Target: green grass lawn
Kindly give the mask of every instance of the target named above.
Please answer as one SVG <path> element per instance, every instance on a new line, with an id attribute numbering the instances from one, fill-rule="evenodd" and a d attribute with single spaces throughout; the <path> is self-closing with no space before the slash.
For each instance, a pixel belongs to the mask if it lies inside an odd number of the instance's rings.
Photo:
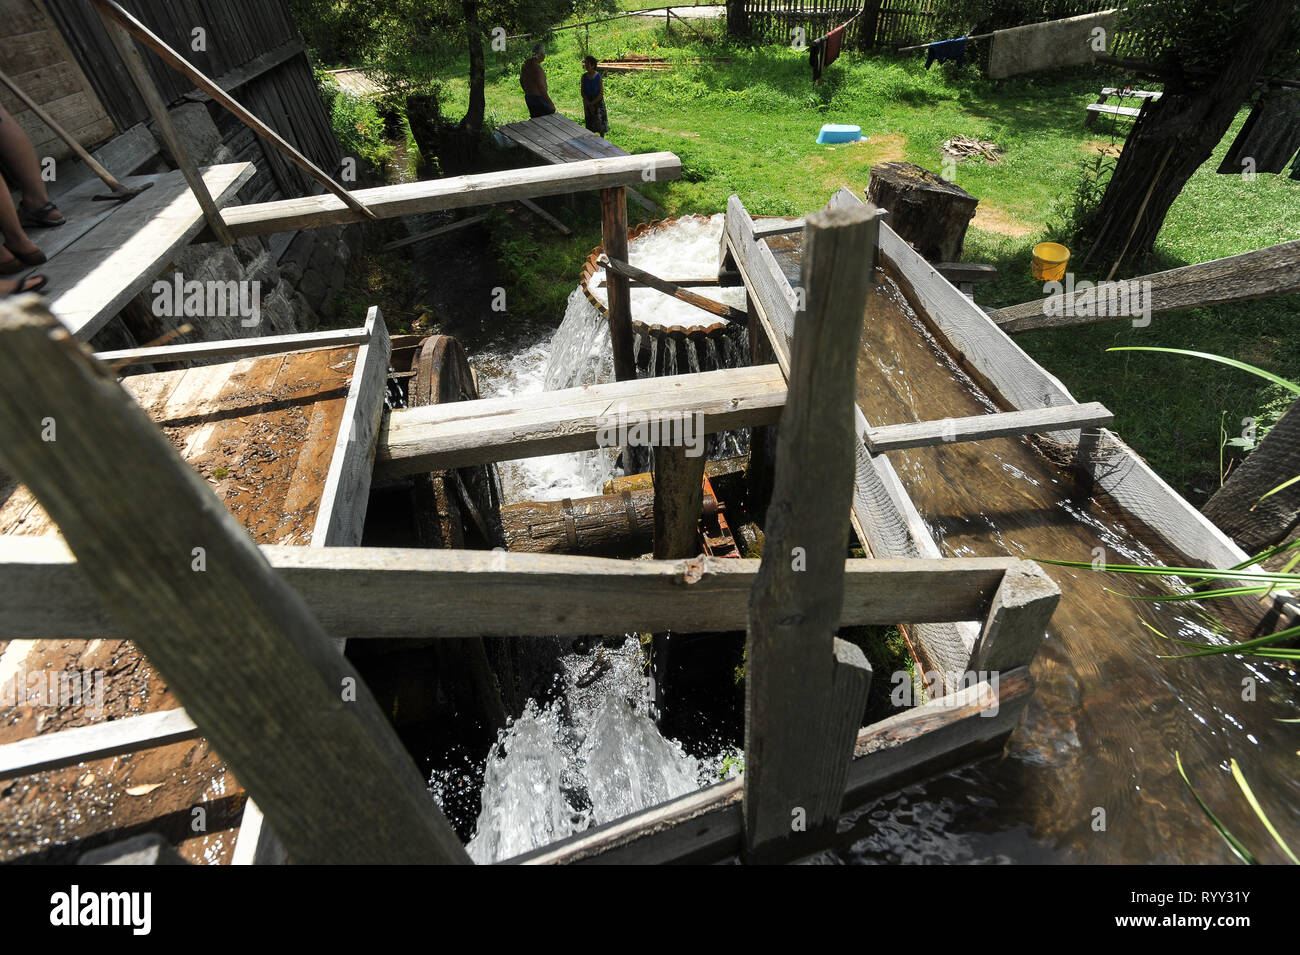
<path id="1" fill-rule="evenodd" d="M 958 134 L 994 141 L 1005 151 L 1000 163 L 961 163 L 954 181 L 981 200 L 963 257 L 998 265 L 1000 278 L 979 290 L 981 304 L 1003 306 L 1042 295 L 1028 271 L 1031 245 L 1048 236 L 1079 179 L 1080 164 L 1112 143 L 1106 117 L 1086 131 L 1084 108 L 1103 86 L 1127 79 L 1108 72 L 1081 69 L 1006 81 L 1000 90 L 971 66 L 924 69 L 924 56 L 892 53 L 844 54 L 814 88 L 806 54 L 777 46 L 733 47 L 722 38 L 720 24 L 692 24 L 716 39 L 707 45 L 679 24 L 668 35 L 662 21 L 633 18 L 555 35 L 546 64 L 551 92 L 560 111 L 580 122 L 579 60 L 586 48 L 603 60 L 640 53 L 676 58 L 729 56 L 729 64 L 682 64 L 672 72 L 606 77 L 610 139 L 634 153 L 669 149 L 683 159 L 683 178 L 643 189 L 672 215 L 721 212 L 733 192 L 756 214 L 799 215 L 820 207 L 842 185 L 863 193 L 873 163 L 904 159 L 940 172 L 942 142 Z M 1020 336 L 1019 343 L 1084 401 L 1101 400 L 1117 414 L 1116 429 L 1188 498 L 1200 504 L 1219 483 L 1220 421 L 1234 437 L 1246 416 L 1257 416 L 1276 395 L 1248 375 L 1212 364 L 1168 356 L 1105 353 L 1108 346 L 1134 344 L 1190 348 L 1243 359 L 1290 378 L 1300 379 L 1300 295 L 1156 316 L 1145 330 L 1119 322 Z M 1244 110 L 1212 161 L 1199 171 L 1171 211 L 1148 271 L 1207 260 L 1300 238 L 1300 182 L 1264 174 L 1250 182 L 1213 172 L 1245 117 Z M 515 298 L 558 320 L 582 259 L 600 239 L 595 200 L 585 197 L 569 210 L 557 210 L 576 230 L 572 239 L 503 231 L 496 241 L 503 261 L 517 277 Z M 526 43 L 506 54 L 489 53 L 488 115 L 496 125 L 527 118 L 516 76 Z M 464 63 L 448 63 L 442 75 L 445 115 L 459 117 L 468 98 Z M 852 146 L 818 146 L 814 140 L 820 125 L 830 122 L 860 124 L 868 141 Z M 1077 278 L 1104 278 L 1076 270 Z"/>

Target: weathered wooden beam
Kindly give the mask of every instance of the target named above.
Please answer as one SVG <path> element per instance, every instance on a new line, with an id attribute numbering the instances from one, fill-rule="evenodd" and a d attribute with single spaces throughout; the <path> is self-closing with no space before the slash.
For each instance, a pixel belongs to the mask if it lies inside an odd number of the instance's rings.
<path id="1" fill-rule="evenodd" d="M 753 232 L 754 237 L 759 239 L 796 233 L 802 233 L 806 224 L 805 218 L 801 217 L 793 220 L 773 219 L 758 220 L 754 225 Z"/>
<path id="2" fill-rule="evenodd" d="M 658 182 L 680 178 L 681 166 L 679 157 L 667 152 L 624 156 L 510 170 L 356 190 L 350 193 L 379 219 L 443 210 L 492 205 L 521 199 L 622 187 L 641 180 L 645 171 L 652 169 Z M 222 215 L 233 236 L 240 237 L 351 223 L 365 218 L 332 195 L 321 195 L 230 207 Z"/>
<path id="3" fill-rule="evenodd" d="M 92 0 L 98 13 L 111 34 L 136 83 L 144 94 L 142 78 L 152 90 L 152 81 L 146 72 L 138 76 L 123 46 L 133 51 L 140 70 L 144 70 L 144 64 L 130 38 L 136 38 L 170 67 L 184 76 L 256 134 L 269 142 L 292 162 L 363 219 L 374 217 L 358 199 L 273 130 L 241 105 L 215 82 L 195 67 L 114 0 Z M 224 222 L 209 222 L 214 232 L 226 244 L 224 237 L 229 234 Z"/>
<path id="4" fill-rule="evenodd" d="M 300 597 L 273 572 L 247 533 L 124 390 L 89 358 L 33 295 L 0 304 L 0 464 L 33 492 L 78 557 L 78 566 L 112 620 L 128 632 L 185 704 L 188 713 L 262 808 L 293 859 L 302 862 L 467 862 L 463 847 L 427 792 L 425 782 L 357 673 L 331 643 Z"/>
<path id="5" fill-rule="evenodd" d="M 179 168 L 203 212 L 208 228 L 217 241 L 224 246 L 231 246 L 234 240 L 203 178 L 171 121 L 170 115 L 137 47 L 126 29 L 109 14 L 105 5 L 101 1 L 96 7 L 111 40 L 149 112 L 173 160 Z"/>
<path id="6" fill-rule="evenodd" d="M 1300 239 L 1251 252 L 1120 281 L 1133 289 L 1150 282 L 1148 308 L 1152 314 L 1180 309 L 1243 301 L 1300 291 Z M 1134 319 L 1133 314 L 1119 314 L 1120 309 L 1085 307 L 1085 295 L 1097 300 L 1098 290 L 1076 290 L 1073 297 L 1064 301 L 1045 298 L 993 311 L 990 316 L 1005 332 L 1014 333 L 1097 322 Z M 1047 314 L 1049 303 L 1056 314 Z M 1098 316 L 1098 311 L 1116 312 Z"/>
<path id="7" fill-rule="evenodd" d="M 361 545 L 380 423 L 384 413 L 391 348 L 386 324 L 378 307 L 372 306 L 368 311 L 365 327 L 367 340 L 358 351 L 335 449 L 321 494 L 322 503 L 312 535 L 312 546 L 357 546 Z"/>
<path id="8" fill-rule="evenodd" d="M 971 669 L 977 672 L 996 672 L 1029 666 L 1046 634 L 1048 624 L 1060 598 L 1060 590 L 1053 580 L 1035 564 L 1026 561 L 1007 571 L 994 598 L 991 610 L 972 658 Z"/>
<path id="9" fill-rule="evenodd" d="M 848 771 L 844 801 L 845 808 L 861 805 L 865 800 L 995 751 L 1016 726 L 1033 690 L 1028 670 L 1022 668 L 959 690 L 866 727 L 858 733 Z M 740 854 L 744 825 L 741 804 L 742 779 L 720 783 L 510 860 L 514 864 L 652 864 L 717 862 Z"/>
<path id="10" fill-rule="evenodd" d="M 276 354 L 307 349 L 344 347 L 350 345 L 362 345 L 369 341 L 369 333 L 364 327 L 309 333 L 200 342 L 99 352 L 95 353 L 96 359 L 116 369 L 139 364 L 157 364 L 182 361 L 197 361 L 238 356 L 245 357 Z"/>
<path id="11" fill-rule="evenodd" d="M 744 628 L 749 597 L 758 573 L 758 561 L 704 558 L 688 561 L 631 561 L 566 555 L 384 548 L 265 546 L 259 550 L 284 583 L 303 599 L 330 637 L 420 639 L 477 636 L 575 635 L 672 629 L 681 632 L 735 631 Z M 838 625 L 845 626 L 922 621 L 985 620 L 1004 573 L 1017 562 L 1010 557 L 927 560 L 850 560 L 844 563 L 845 593 Z M 58 539 L 0 536 L 0 639 L 66 639 L 129 638 L 133 632 L 109 615 L 76 559 Z"/>
<path id="12" fill-rule="evenodd" d="M 480 215 L 469 216 L 421 233 L 390 242 L 383 246 L 383 251 L 391 251 L 401 248 L 441 235 L 474 225 L 487 219 L 487 214 L 478 214 Z"/>
<path id="13" fill-rule="evenodd" d="M 998 272 L 997 267 L 990 264 L 976 263 L 959 263 L 941 262 L 934 264 L 934 268 L 947 279 L 955 284 L 984 282 L 996 279 Z"/>
<path id="14" fill-rule="evenodd" d="M 654 420 L 672 420 L 697 413 L 704 433 L 776 422 L 785 402 L 785 381 L 776 368 L 728 369 L 689 375 L 588 386 L 519 397 L 487 399 L 388 412 L 381 427 L 376 463 L 377 476 L 387 477 L 572 451 L 617 445 L 620 422 L 628 428 Z"/>
<path id="15" fill-rule="evenodd" d="M 654 448 L 654 558 L 661 560 L 692 557 L 699 553 L 699 523 L 702 512 L 703 496 L 702 484 L 707 458 L 702 447 L 692 456 L 684 446 L 661 445 Z"/>
<path id="16" fill-rule="evenodd" d="M 630 289 L 626 276 L 617 271 L 607 272 L 607 315 L 611 339 L 615 377 L 617 381 L 633 381 L 637 378 L 635 360 L 631 310 Z M 626 262 L 629 243 L 628 235 L 626 193 L 624 187 L 614 187 L 601 190 L 603 248 L 608 258 Z"/>
<path id="17" fill-rule="evenodd" d="M 716 316 L 735 322 L 743 322 L 747 320 L 746 313 L 722 302 L 699 295 L 669 281 L 657 277 L 636 267 L 625 261 L 617 260 L 604 256 L 599 263 L 609 272 L 614 272 L 635 283 L 654 289 Z"/>
<path id="18" fill-rule="evenodd" d="M 1009 412 L 869 428 L 866 434 L 867 445 L 873 454 L 957 442 L 975 441 L 1077 428 L 1091 428 L 1112 424 L 1113 416 L 1100 402 L 1015 412 Z"/>
<path id="19" fill-rule="evenodd" d="M 696 277 L 694 278 L 677 278 L 660 280 L 682 288 L 711 287 L 718 287 L 720 283 L 716 277 Z M 607 288 L 607 280 L 603 279 L 595 286 L 599 288 Z M 630 282 L 633 288 L 644 284 L 634 280 Z"/>
<path id="20" fill-rule="evenodd" d="M 567 225 L 531 199 L 523 198 L 517 200 L 519 204 L 540 218 L 563 235 L 571 235 L 572 231 Z"/>
<path id="21" fill-rule="evenodd" d="M 798 856 L 812 839 L 824 839 L 837 820 L 852 746 L 862 719 L 872 671 L 859 648 L 835 638 L 844 590 L 844 558 L 849 541 L 856 438 L 854 423 L 856 352 L 875 260 L 879 215 L 874 206 L 820 212 L 809 216 L 804 241 L 802 285 L 808 292 L 807 309 L 799 315 L 791 359 L 789 393 L 778 440 L 775 486 L 768 511 L 763 558 L 751 601 L 747 644 L 744 802 L 746 858 L 757 862 Z"/>
<path id="22" fill-rule="evenodd" d="M 196 738 L 201 735 L 197 727 L 182 708 L 120 719 L 48 733 L 0 746 L 0 780 L 64 768 L 95 759 L 110 757 Z"/>

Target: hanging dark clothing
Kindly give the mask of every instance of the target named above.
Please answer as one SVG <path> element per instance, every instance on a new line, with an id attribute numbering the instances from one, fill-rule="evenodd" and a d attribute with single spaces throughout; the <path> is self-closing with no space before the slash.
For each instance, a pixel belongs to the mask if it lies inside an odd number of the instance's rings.
<path id="1" fill-rule="evenodd" d="M 1253 160 L 1255 173 L 1283 173 L 1292 157 L 1300 147 L 1300 90 L 1282 88 L 1268 92 L 1258 100 L 1217 171 L 1223 174 L 1241 174 L 1246 167 L 1242 164 L 1247 160 Z"/>
<path id="2" fill-rule="evenodd" d="M 823 70 L 828 67 L 837 59 L 841 52 L 845 33 L 845 26 L 842 25 L 829 33 L 824 37 L 824 53 L 822 65 Z"/>
<path id="3" fill-rule="evenodd" d="M 810 62 L 812 69 L 814 82 L 820 81 L 823 71 L 825 65 L 824 61 L 825 49 L 825 38 L 817 40 L 810 44 L 809 49 Z"/>
<path id="4" fill-rule="evenodd" d="M 928 70 L 933 63 L 937 62 L 941 63 L 951 61 L 955 61 L 959 66 L 963 64 L 966 46 L 968 38 L 963 37 L 931 43 L 927 49 L 926 69 Z"/>

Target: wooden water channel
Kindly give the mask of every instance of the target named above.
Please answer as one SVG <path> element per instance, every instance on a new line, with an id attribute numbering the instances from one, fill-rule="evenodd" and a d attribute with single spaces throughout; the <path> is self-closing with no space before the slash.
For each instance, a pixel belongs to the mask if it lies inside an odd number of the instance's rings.
<path id="1" fill-rule="evenodd" d="M 720 279 L 744 282 L 750 333 L 770 363 L 656 380 L 636 380 L 627 274 L 609 271 L 609 317 L 618 381 L 521 399 L 485 399 L 384 411 L 391 345 L 377 309 L 352 331 L 133 350 L 92 356 L 78 342 L 88 327 L 29 297 L 0 305 L 0 462 L 41 508 L 40 533 L 0 534 L 0 637 L 86 641 L 109 635 L 132 638 L 186 705 L 0 745 L 0 777 L 13 778 L 194 738 L 208 739 L 249 794 L 235 861 L 462 863 L 469 860 L 367 686 L 341 651 L 343 640 L 485 638 L 636 632 L 748 631 L 745 775 L 711 787 L 534 852 L 520 862 L 788 860 L 825 847 L 842 812 L 872 796 L 1000 748 L 1033 693 L 1028 670 L 1061 593 L 1035 563 L 1010 558 L 942 558 L 886 455 L 897 449 L 1039 432 L 1075 451 L 1097 484 L 1190 559 L 1228 568 L 1246 557 L 1105 429 L 1106 409 L 1077 403 L 987 316 L 901 241 L 874 208 L 844 194 L 797 226 L 757 226 L 738 196 L 730 199 L 718 265 Z M 631 561 L 560 555 L 359 547 L 372 479 L 594 448 L 615 406 L 645 418 L 698 414 L 707 432 L 778 425 L 764 560 L 710 559 L 682 550 L 695 540 L 702 465 L 664 447 L 655 486 L 656 559 Z M 627 261 L 627 188 L 681 175 L 677 156 L 658 152 L 225 208 L 226 189 L 212 189 L 177 234 L 191 240 L 202 216 L 212 236 L 244 236 L 599 189 L 607 255 Z M 263 537 L 221 505 L 192 464 L 218 428 L 253 430 L 258 418 L 231 405 L 230 383 L 303 364 L 348 365 L 316 415 L 293 450 L 320 444 L 299 531 L 291 540 Z M 855 353 L 876 262 L 887 262 L 968 367 L 998 394 L 1009 410 L 948 421 L 873 428 L 855 402 Z M 941 698 L 864 728 L 860 724 L 871 672 L 860 650 L 834 636 L 841 626 L 906 624 L 922 664 L 945 675 Z M 109 367 L 199 359 L 235 361 L 119 382 Z M 789 281 L 769 243 L 795 227 L 803 234 L 798 288 Z M 148 281 L 160 258 L 138 256 L 126 284 Z M 851 532 L 872 557 L 845 559 Z M 205 436 L 163 434 L 178 418 Z"/>

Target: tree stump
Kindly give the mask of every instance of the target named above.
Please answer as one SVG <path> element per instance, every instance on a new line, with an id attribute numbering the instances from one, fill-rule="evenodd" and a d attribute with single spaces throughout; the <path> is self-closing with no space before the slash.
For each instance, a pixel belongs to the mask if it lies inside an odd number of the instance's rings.
<path id="1" fill-rule="evenodd" d="M 956 262 L 960 260 L 965 234 L 979 200 L 949 181 L 912 163 L 904 162 L 886 162 L 872 167 L 866 197 L 868 201 L 889 211 L 888 225 L 930 262 Z"/>

